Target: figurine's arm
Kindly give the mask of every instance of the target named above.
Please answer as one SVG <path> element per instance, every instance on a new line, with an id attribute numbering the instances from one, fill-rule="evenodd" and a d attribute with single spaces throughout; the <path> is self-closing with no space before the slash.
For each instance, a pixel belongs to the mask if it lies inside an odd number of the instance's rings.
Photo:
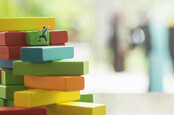
<path id="1" fill-rule="evenodd" d="M 43 29 L 39 31 L 44 31 L 44 29 Z"/>

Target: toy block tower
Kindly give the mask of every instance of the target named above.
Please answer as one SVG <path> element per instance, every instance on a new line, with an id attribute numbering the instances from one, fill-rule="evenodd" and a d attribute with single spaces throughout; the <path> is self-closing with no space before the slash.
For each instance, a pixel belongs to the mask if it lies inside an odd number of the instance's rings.
<path id="1" fill-rule="evenodd" d="M 4 103 L 14 99 L 14 103 L 15 107 L 0 108 L 0 115 L 4 113 L 4 115 L 13 115 L 15 114 L 22 115 L 27 113 L 27 115 L 71 115 L 69 114 L 78 115 L 106 115 L 106 109 L 104 104 L 100 104 L 88 103 L 93 101 L 92 95 L 80 95 L 80 90 L 84 90 L 84 76 L 82 75 L 88 74 L 89 68 L 89 64 L 87 60 L 81 60 L 73 59 L 74 55 L 74 47 L 72 46 L 65 45 L 66 42 L 68 42 L 68 35 L 67 31 L 55 30 L 55 18 L 4 18 L 0 20 L 3 24 L 0 27 L 0 31 L 14 31 L 12 32 L 0 32 L 0 44 L 4 45 L 0 47 L 0 54 L 2 54 L 0 63 L 1 67 L 1 78 L 0 95 L 1 101 L 0 99 L 1 106 L 8 106 L 7 104 L 5 105 Z M 43 28 L 43 31 L 39 31 Z"/>

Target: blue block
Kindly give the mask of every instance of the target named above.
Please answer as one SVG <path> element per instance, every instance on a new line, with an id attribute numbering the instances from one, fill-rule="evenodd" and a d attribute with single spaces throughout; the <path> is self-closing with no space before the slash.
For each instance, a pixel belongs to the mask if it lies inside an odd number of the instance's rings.
<path id="1" fill-rule="evenodd" d="M 64 59 L 69 59 L 74 57 L 74 47 L 70 46 L 35 46 L 33 47 L 23 47 L 21 50 L 21 57 L 22 61 L 31 62 L 44 62 L 57 60 Z"/>
<path id="2" fill-rule="evenodd" d="M 13 61 L 16 61 L 16 59 L 8 60 L 4 59 L 0 59 L 0 68 L 13 69 Z"/>

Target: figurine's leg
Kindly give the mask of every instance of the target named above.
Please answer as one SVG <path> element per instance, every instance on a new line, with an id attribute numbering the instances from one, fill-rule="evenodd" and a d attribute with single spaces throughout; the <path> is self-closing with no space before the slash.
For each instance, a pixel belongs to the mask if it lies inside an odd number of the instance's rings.
<path id="1" fill-rule="evenodd" d="M 39 39 L 38 41 L 41 42 L 42 34 L 41 36 L 40 34 Z"/>
<path id="2" fill-rule="evenodd" d="M 44 37 L 47 44 L 48 45 L 49 45 L 48 42 L 47 37 L 45 35 Z"/>

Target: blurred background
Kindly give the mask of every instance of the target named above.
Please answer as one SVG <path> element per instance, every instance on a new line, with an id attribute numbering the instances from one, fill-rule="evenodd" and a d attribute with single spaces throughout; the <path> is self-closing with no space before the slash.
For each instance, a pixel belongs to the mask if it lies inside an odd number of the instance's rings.
<path id="1" fill-rule="evenodd" d="M 69 33 L 69 43 L 75 46 L 75 58 L 82 58 L 89 59 L 90 65 L 90 75 L 85 76 L 86 84 L 85 90 L 81 93 L 111 94 L 118 93 L 140 93 L 155 92 L 174 93 L 174 67 L 173 69 L 174 61 L 174 13 L 173 0 L 107 0 L 0 0 L 0 17 L 56 17 L 56 28 L 59 30 L 67 30 Z"/>

